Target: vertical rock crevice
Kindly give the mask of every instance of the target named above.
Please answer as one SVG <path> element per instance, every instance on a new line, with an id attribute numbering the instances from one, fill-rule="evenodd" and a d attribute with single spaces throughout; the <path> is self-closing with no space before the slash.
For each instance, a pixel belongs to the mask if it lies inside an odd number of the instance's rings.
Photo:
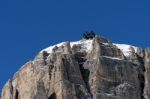
<path id="1" fill-rule="evenodd" d="M 83 66 L 87 59 L 86 58 L 86 53 L 77 53 L 79 54 L 75 54 L 75 57 L 79 65 L 80 71 L 84 82 L 89 93 L 91 94 L 90 88 L 89 85 L 89 79 L 90 71 L 89 70 L 84 68 L 84 66 Z"/>
<path id="2" fill-rule="evenodd" d="M 56 94 L 54 93 L 49 97 L 47 98 L 49 99 L 57 99 Z"/>
<path id="3" fill-rule="evenodd" d="M 145 75 L 144 77 L 145 72 L 141 73 L 140 74 L 139 72 L 138 77 L 140 83 L 141 93 L 141 99 L 146 99 L 144 98 L 144 94 L 145 82 Z"/>
<path id="4" fill-rule="evenodd" d="M 19 99 L 19 94 L 18 90 L 16 90 L 15 97 L 15 99 Z"/>
<path id="5" fill-rule="evenodd" d="M 145 64 L 143 58 L 137 55 L 137 59 L 138 59 L 140 63 L 139 72 L 138 70 L 139 74 L 138 72 L 138 78 L 140 83 L 141 93 L 141 99 L 145 99 L 144 96 L 145 80 Z"/>
<path id="6" fill-rule="evenodd" d="M 43 55 L 44 65 L 47 65 L 47 61 L 46 60 L 49 55 L 45 50 L 43 53 Z"/>

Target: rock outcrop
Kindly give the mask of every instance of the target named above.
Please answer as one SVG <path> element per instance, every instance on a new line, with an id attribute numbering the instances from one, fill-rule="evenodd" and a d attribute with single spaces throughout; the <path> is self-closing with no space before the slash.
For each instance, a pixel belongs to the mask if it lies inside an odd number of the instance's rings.
<path id="1" fill-rule="evenodd" d="M 83 39 L 81 41 L 73 42 L 64 42 L 54 46 L 48 48 L 43 50 L 36 56 L 34 60 L 27 63 L 14 75 L 13 79 L 8 81 L 4 87 L 1 95 L 1 99 L 150 99 L 150 49 L 143 49 L 128 45 L 114 44 L 110 41 L 103 37 L 97 36 L 91 40 L 87 40 Z"/>

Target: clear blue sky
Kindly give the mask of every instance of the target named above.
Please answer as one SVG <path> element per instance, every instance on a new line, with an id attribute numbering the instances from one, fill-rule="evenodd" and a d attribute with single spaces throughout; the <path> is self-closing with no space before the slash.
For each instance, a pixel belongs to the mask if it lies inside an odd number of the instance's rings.
<path id="1" fill-rule="evenodd" d="M 150 0 L 0 0 L 0 91 L 6 81 L 10 78 L 12 78 L 13 74 L 26 62 L 33 59 L 38 52 L 42 49 L 56 43 L 64 41 L 77 40 L 81 39 L 83 31 L 93 30 L 98 33 L 108 38 L 114 42 L 122 43 L 126 43 L 142 47 L 146 47 L 150 46 L 150 4 Z"/>

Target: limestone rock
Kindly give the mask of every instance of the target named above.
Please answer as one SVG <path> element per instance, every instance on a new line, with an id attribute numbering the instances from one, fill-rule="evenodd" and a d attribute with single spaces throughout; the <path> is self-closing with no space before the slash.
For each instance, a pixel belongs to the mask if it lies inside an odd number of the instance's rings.
<path id="1" fill-rule="evenodd" d="M 27 63 L 23 66 L 20 69 L 14 76 L 13 79 L 8 81 L 4 87 L 1 95 L 1 99 L 150 99 L 150 55 L 150 49 L 145 49 L 137 48 L 133 46 L 125 45 L 114 44 L 106 38 L 100 36 L 96 36 L 93 40 L 85 40 L 85 39 L 75 42 L 64 42 L 48 48 L 43 50 L 36 56 L 34 60 Z"/>

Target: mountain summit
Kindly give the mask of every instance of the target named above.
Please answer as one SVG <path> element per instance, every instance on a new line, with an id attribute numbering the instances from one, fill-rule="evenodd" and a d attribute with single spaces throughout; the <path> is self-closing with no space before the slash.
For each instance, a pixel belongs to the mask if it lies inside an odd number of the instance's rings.
<path id="1" fill-rule="evenodd" d="M 79 41 L 73 42 L 63 42 L 59 44 L 49 47 L 40 51 L 33 61 L 31 61 L 22 66 L 18 72 L 14 75 L 13 79 L 8 81 L 5 85 L 2 91 L 1 99 L 150 99 L 150 49 L 144 49 L 129 45 L 112 43 L 111 41 L 103 37 L 99 36 L 95 36 L 94 38 L 89 40 L 83 39 Z"/>

